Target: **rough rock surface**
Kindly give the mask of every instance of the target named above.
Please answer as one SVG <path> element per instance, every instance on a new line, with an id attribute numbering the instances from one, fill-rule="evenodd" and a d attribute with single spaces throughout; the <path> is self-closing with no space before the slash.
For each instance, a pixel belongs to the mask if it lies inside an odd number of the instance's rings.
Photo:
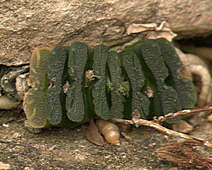
<path id="1" fill-rule="evenodd" d="M 39 0 L 35 1 L 25 0 L 0 0 L 0 64 L 11 65 L 18 65 L 27 63 L 33 49 L 37 47 L 53 47 L 57 45 L 66 45 L 78 40 L 86 42 L 90 45 L 95 45 L 101 43 L 111 46 L 115 46 L 120 45 L 134 39 L 135 36 L 145 36 L 145 34 L 127 35 L 126 30 L 133 23 L 155 23 L 159 24 L 163 21 L 167 21 L 170 25 L 172 30 L 182 36 L 191 36 L 199 34 L 208 34 L 212 33 L 212 0 L 171 0 L 167 1 L 161 0 L 78 0 L 58 0 L 54 1 L 48 0 Z"/>

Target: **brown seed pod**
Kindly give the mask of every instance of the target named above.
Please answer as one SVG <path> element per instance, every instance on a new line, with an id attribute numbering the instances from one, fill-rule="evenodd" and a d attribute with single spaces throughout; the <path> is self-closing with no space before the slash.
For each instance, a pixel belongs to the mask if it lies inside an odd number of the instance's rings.
<path id="1" fill-rule="evenodd" d="M 105 138 L 107 142 L 115 145 L 120 145 L 120 132 L 118 126 L 108 121 L 104 120 L 98 120 L 97 119 L 96 124 L 99 129 L 99 130 Z"/>

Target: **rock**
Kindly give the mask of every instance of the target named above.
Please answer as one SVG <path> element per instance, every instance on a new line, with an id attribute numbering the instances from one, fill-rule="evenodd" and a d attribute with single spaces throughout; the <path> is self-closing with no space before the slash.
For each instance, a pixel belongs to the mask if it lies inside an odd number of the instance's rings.
<path id="1" fill-rule="evenodd" d="M 120 44 L 126 43 L 134 39 L 135 35 L 140 38 L 144 37 L 146 33 L 143 33 L 127 35 L 126 29 L 133 23 L 154 23 L 159 24 L 164 21 L 166 21 L 170 24 L 171 30 L 175 32 L 180 36 L 186 36 L 191 37 L 195 35 L 210 34 L 212 29 L 212 4 L 211 0 L 206 0 L 200 1 L 192 0 L 188 1 L 184 0 L 172 0 L 168 1 L 154 0 L 156 1 L 146 0 L 141 1 L 139 0 L 125 1 L 119 0 L 85 1 L 81 0 L 77 1 L 61 1 L 41 0 L 35 1 L 15 0 L 13 1 L 1 0 L 0 7 L 1 12 L 0 17 L 1 22 L 0 27 L 1 40 L 0 43 L 0 64 L 9 66 L 16 65 L 20 65 L 28 63 L 32 50 L 36 47 L 53 47 L 57 45 L 66 45 L 74 41 L 83 41 L 91 45 L 96 45 L 102 43 L 106 45 L 113 46 Z"/>

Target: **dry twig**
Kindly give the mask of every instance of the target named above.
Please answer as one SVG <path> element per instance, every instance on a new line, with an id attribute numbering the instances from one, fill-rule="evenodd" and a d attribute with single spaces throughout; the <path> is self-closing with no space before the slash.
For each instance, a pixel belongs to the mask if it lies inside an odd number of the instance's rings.
<path id="1" fill-rule="evenodd" d="M 173 136 L 180 137 L 185 139 L 194 141 L 202 145 L 204 145 L 208 147 L 212 148 L 212 144 L 207 141 L 202 140 L 182 133 L 177 132 L 173 130 L 168 129 L 155 122 L 155 120 L 151 121 L 142 119 L 140 119 L 140 114 L 138 110 L 135 110 L 132 114 L 132 120 L 116 119 L 117 118 L 111 119 L 114 121 L 119 123 L 135 125 L 137 127 L 141 126 L 146 126 L 154 128 L 161 132 L 162 132 L 168 135 Z M 204 111 L 212 110 L 212 108 L 211 106 L 207 108 L 197 109 L 189 110 L 185 111 L 181 111 L 174 113 L 176 117 L 177 114 L 177 116 L 181 114 L 189 113 L 193 112 L 192 113 Z M 173 116 L 169 116 L 169 118 L 173 118 Z M 164 118 L 164 120 L 169 120 L 165 118 Z"/>
<path id="2" fill-rule="evenodd" d="M 212 106 L 210 106 L 206 107 L 193 109 L 182 110 L 175 113 L 169 113 L 163 116 L 155 117 L 153 121 L 156 123 L 161 123 L 165 121 L 176 117 L 179 116 L 189 115 L 197 113 L 207 111 L 211 111 L 212 113 Z"/>

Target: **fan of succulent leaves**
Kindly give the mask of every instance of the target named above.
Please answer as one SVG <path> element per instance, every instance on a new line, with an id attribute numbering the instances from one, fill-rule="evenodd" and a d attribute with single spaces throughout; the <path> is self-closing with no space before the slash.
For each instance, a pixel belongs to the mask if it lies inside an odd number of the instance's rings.
<path id="1" fill-rule="evenodd" d="M 157 39 L 155 40 L 142 40 L 126 48 L 121 52 L 110 51 L 108 47 L 100 45 L 93 48 L 88 47 L 86 44 L 78 42 L 74 43 L 67 47 L 57 47 L 51 50 L 45 48 L 37 49 L 33 54 L 30 61 L 30 79 L 33 87 L 27 93 L 24 100 L 24 109 L 28 120 L 32 127 L 39 128 L 48 127 L 49 125 L 58 126 L 74 126 L 85 122 L 93 118 L 98 118 L 107 120 L 113 118 L 130 118 L 131 112 L 135 110 L 139 111 L 143 119 L 152 119 L 153 117 L 162 115 L 180 110 L 194 107 L 196 100 L 196 92 L 192 81 L 185 78 L 181 75 L 182 66 L 173 46 L 166 39 Z"/>

